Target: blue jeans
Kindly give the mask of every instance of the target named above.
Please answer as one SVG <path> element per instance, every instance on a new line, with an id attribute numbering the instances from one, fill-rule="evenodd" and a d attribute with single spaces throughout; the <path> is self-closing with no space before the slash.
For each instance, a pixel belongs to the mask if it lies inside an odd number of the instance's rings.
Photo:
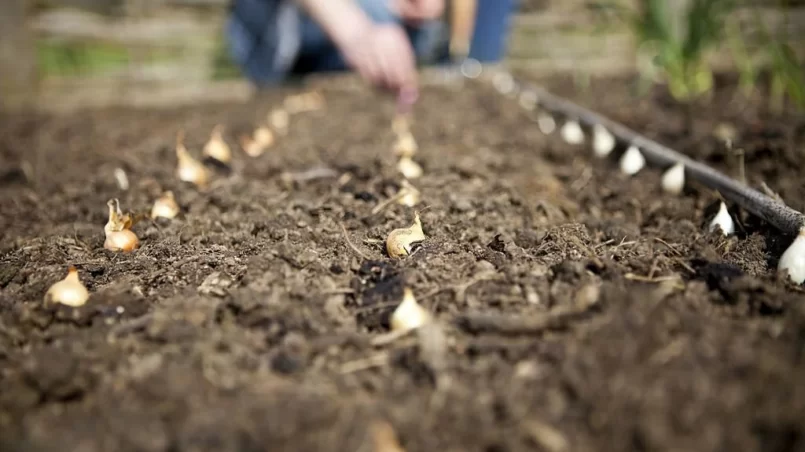
<path id="1" fill-rule="evenodd" d="M 231 53 L 246 75 L 258 85 L 281 81 L 291 75 L 317 72 L 346 70 L 347 66 L 340 53 L 317 23 L 301 11 L 290 0 L 235 0 L 232 14 L 227 25 L 227 33 Z M 498 62 L 504 57 L 511 13 L 515 10 L 517 0 L 478 0 L 478 12 L 469 56 L 483 62 Z M 438 64 L 447 62 L 446 34 L 448 29 L 443 22 L 433 20 L 416 27 L 405 27 L 420 64 Z M 397 23 L 403 26 L 401 19 L 391 11 L 390 0 L 356 0 L 359 5 L 375 23 Z"/>

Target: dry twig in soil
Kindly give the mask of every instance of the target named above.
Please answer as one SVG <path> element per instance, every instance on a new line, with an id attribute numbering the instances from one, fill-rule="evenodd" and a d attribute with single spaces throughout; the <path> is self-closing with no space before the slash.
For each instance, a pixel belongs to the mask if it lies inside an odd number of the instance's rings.
<path id="1" fill-rule="evenodd" d="M 365 260 L 369 260 L 369 257 L 360 250 L 357 246 L 353 244 L 349 238 L 347 231 L 344 225 L 343 224 L 339 225 L 341 226 L 344 236 L 346 242 L 349 247 L 358 254 L 361 258 Z"/>

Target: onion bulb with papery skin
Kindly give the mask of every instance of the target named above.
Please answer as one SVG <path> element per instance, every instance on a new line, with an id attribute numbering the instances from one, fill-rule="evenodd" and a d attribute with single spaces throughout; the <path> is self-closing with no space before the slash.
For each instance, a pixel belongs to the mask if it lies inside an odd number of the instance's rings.
<path id="1" fill-rule="evenodd" d="M 76 268 L 71 266 L 66 277 L 62 280 L 57 282 L 50 287 L 45 296 L 45 302 L 53 302 L 62 304 L 73 307 L 78 307 L 84 305 L 89 297 L 89 292 L 81 282 Z"/>
<path id="2" fill-rule="evenodd" d="M 400 134 L 394 146 L 394 153 L 399 156 L 404 157 L 413 157 L 418 150 L 418 146 L 416 141 L 413 135 L 409 132 L 405 132 Z"/>
<path id="3" fill-rule="evenodd" d="M 616 141 L 614 136 L 603 126 L 599 124 L 595 124 L 593 128 L 593 146 L 594 156 L 602 158 L 608 156 L 616 146 Z"/>
<path id="4" fill-rule="evenodd" d="M 413 179 L 421 177 L 423 173 L 423 168 L 410 157 L 402 157 L 398 162 L 397 168 L 403 176 L 407 179 Z"/>
<path id="5" fill-rule="evenodd" d="M 560 132 L 563 140 L 569 144 L 577 145 L 584 143 L 584 133 L 581 127 L 578 122 L 574 120 L 570 120 L 565 123 L 561 129 Z"/>
<path id="6" fill-rule="evenodd" d="M 388 236 L 386 242 L 386 248 L 390 257 L 395 258 L 401 258 L 409 255 L 413 250 L 414 245 L 423 241 L 426 239 L 423 229 L 419 213 L 415 214 L 414 224 L 407 228 L 401 228 L 393 230 Z"/>
<path id="7" fill-rule="evenodd" d="M 232 157 L 232 153 L 230 148 L 223 138 L 222 133 L 223 129 L 221 125 L 216 125 L 213 129 L 210 139 L 205 145 L 203 151 L 203 155 L 225 164 L 230 164 Z"/>
<path id="8" fill-rule="evenodd" d="M 152 207 L 151 214 L 151 219 L 162 218 L 173 219 L 179 214 L 180 209 L 175 199 L 175 197 L 172 191 L 165 191 L 154 203 Z"/>
<path id="9" fill-rule="evenodd" d="M 109 214 L 108 220 L 104 228 L 105 237 L 104 248 L 113 251 L 132 251 L 137 248 L 139 244 L 139 240 L 135 233 L 130 230 L 133 223 L 132 217 L 128 214 L 123 214 L 119 206 L 119 201 L 116 199 L 110 199 L 107 203 Z"/>
<path id="10" fill-rule="evenodd" d="M 631 145 L 624 153 L 620 160 L 620 168 L 623 173 L 630 176 L 637 174 L 645 165 L 645 159 L 637 146 Z"/>
<path id="11" fill-rule="evenodd" d="M 409 207 L 414 207 L 419 203 L 420 199 L 420 191 L 414 187 L 411 183 L 406 180 L 403 180 L 401 185 L 402 185 L 397 203 Z"/>
<path id="12" fill-rule="evenodd" d="M 725 237 L 734 233 L 735 229 L 733 220 L 727 208 L 726 204 L 722 201 L 720 204 L 719 211 L 710 223 L 710 232 L 717 232 L 719 228 Z"/>
<path id="13" fill-rule="evenodd" d="M 537 123 L 539 128 L 542 133 L 549 135 L 555 130 L 556 126 L 556 122 L 554 118 L 548 113 L 543 112 L 538 114 Z"/>
<path id="14" fill-rule="evenodd" d="M 323 108 L 325 102 L 323 96 L 318 91 L 311 91 L 311 92 L 294 95 L 286 97 L 283 104 L 286 111 L 289 113 L 293 114 L 319 110 Z"/>
<path id="15" fill-rule="evenodd" d="M 661 181 L 661 186 L 665 192 L 676 195 L 681 194 L 684 188 L 685 176 L 685 168 L 683 163 L 679 162 L 668 169 L 663 175 Z"/>
<path id="16" fill-rule="evenodd" d="M 286 110 L 282 109 L 275 109 L 270 112 L 268 120 L 270 125 L 278 132 L 281 134 L 285 134 L 289 126 L 290 119 L 290 115 Z"/>
<path id="17" fill-rule="evenodd" d="M 241 137 L 241 145 L 245 153 L 251 157 L 258 157 L 264 153 L 266 149 L 272 146 L 275 141 L 274 133 L 267 126 L 261 126 L 256 128 L 251 137 L 247 136 Z"/>
<path id="18" fill-rule="evenodd" d="M 787 272 L 790 280 L 797 284 L 802 284 L 805 280 L 805 227 L 803 227 L 792 243 L 782 255 L 778 264 L 778 270 Z"/>
<path id="19" fill-rule="evenodd" d="M 177 168 L 176 172 L 179 179 L 184 182 L 192 183 L 200 188 L 206 187 L 209 180 L 209 173 L 204 164 L 192 157 L 183 143 L 183 132 L 179 132 L 177 136 L 176 150 L 177 160 Z"/>
<path id="20" fill-rule="evenodd" d="M 406 287 L 404 291 L 403 301 L 398 306 L 392 314 L 390 320 L 390 324 L 392 331 L 407 331 L 418 328 L 432 321 L 432 316 L 430 312 L 419 304 L 416 300 L 411 289 Z"/>

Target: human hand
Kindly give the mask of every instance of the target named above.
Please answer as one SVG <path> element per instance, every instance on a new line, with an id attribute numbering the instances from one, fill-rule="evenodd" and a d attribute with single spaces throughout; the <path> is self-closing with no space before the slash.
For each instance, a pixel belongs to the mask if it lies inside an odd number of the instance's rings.
<path id="1" fill-rule="evenodd" d="M 395 7 L 403 21 L 414 22 L 436 19 L 442 16 L 445 9 L 445 0 L 395 0 Z"/>
<path id="2" fill-rule="evenodd" d="M 339 48 L 344 56 L 347 63 L 359 73 L 363 79 L 374 85 L 397 92 L 403 92 L 416 89 L 417 83 L 416 63 L 413 49 L 403 29 L 395 24 L 381 24 L 367 23 L 352 32 L 349 38 L 339 42 Z"/>

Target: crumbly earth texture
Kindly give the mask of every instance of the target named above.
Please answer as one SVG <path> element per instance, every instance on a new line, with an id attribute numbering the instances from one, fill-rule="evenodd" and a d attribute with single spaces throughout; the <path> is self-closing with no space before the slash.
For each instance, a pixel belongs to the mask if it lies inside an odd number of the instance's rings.
<path id="1" fill-rule="evenodd" d="M 392 102 L 369 90 L 326 87 L 324 110 L 293 115 L 287 132 L 260 158 L 247 157 L 236 143 L 288 94 L 282 90 L 261 95 L 248 104 L 204 106 L 163 111 L 112 110 L 83 112 L 68 116 L 22 115 L 2 118 L 0 143 L 0 451 L 394 451 L 394 438 L 407 451 L 568 451 L 572 450 L 799 451 L 805 447 L 805 300 L 804 291 L 776 274 L 776 261 L 791 239 L 733 207 L 738 235 L 726 238 L 706 232 L 718 204 L 717 194 L 694 183 L 678 198 L 661 192 L 658 169 L 647 168 L 631 179 L 620 174 L 614 159 L 595 160 L 589 148 L 541 134 L 532 116 L 481 82 L 457 86 L 424 88 L 412 123 L 424 176 L 412 182 L 422 192 L 421 217 L 427 238 L 410 257 L 396 261 L 385 256 L 384 239 L 391 230 L 411 225 L 415 210 L 394 203 L 374 215 L 372 209 L 395 194 L 401 184 L 392 151 Z M 722 80 L 712 99 L 693 108 L 694 134 L 682 134 L 685 109 L 672 102 L 661 88 L 637 97 L 629 80 L 599 80 L 585 90 L 560 82 L 555 90 L 734 176 L 739 162 L 711 133 L 723 122 L 734 127 L 750 184 L 765 183 L 795 209 L 805 210 L 805 122 L 793 116 L 767 114 L 762 98 L 742 101 L 731 82 Z M 206 192 L 176 181 L 173 145 L 178 130 L 185 129 L 187 146 L 197 157 L 212 128 L 220 122 L 236 157 L 230 169 L 218 168 Z M 173 190 L 183 213 L 174 220 L 142 221 L 134 226 L 142 245 L 133 253 L 113 253 L 102 248 L 107 199 L 119 197 L 122 209 L 145 213 L 163 190 Z M 437 322 L 413 334 L 390 339 L 388 319 L 407 285 Z M 44 304 L 47 287 L 64 277 L 69 265 L 75 265 L 92 298 L 81 308 Z M 123 192 L 115 181 L 114 168 L 124 169 L 131 186 Z"/>

